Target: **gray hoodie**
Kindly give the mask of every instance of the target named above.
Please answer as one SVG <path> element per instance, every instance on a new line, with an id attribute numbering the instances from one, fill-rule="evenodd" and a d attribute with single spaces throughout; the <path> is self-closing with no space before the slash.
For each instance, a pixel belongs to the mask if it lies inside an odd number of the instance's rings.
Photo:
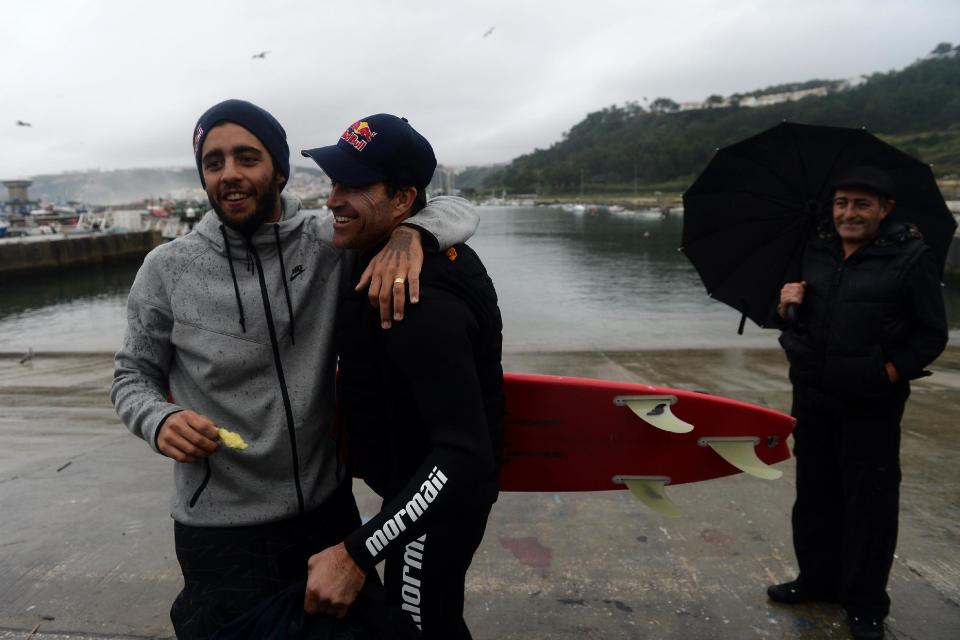
<path id="1" fill-rule="evenodd" d="M 303 214 L 298 199 L 283 197 L 284 218 L 277 224 L 264 224 L 247 243 L 241 235 L 222 225 L 215 212 L 209 210 L 192 233 L 150 251 L 137 275 L 128 299 L 126 335 L 116 358 L 111 397 L 118 414 L 130 430 L 157 450 L 156 435 L 165 417 L 186 408 L 208 416 L 219 426 L 239 433 L 250 447 L 244 450 L 222 448 L 202 463 L 176 463 L 172 515 L 177 522 L 199 526 L 231 526 L 269 522 L 307 512 L 321 505 L 338 486 L 337 446 L 332 433 L 336 349 L 332 339 L 338 299 L 355 254 L 332 247 L 332 217 Z M 433 234 L 441 249 L 469 238 L 479 221 L 471 206 L 460 198 L 438 197 L 410 221 Z"/>

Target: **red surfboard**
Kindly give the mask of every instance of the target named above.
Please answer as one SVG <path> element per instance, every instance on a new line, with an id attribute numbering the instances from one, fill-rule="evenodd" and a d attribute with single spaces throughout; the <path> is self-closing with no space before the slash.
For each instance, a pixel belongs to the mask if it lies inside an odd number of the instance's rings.
<path id="1" fill-rule="evenodd" d="M 796 422 L 791 416 L 752 404 L 698 392 L 612 381 L 514 373 L 504 374 L 506 402 L 505 435 L 501 481 L 501 490 L 554 492 L 611 490 L 629 488 L 637 495 L 639 485 L 631 479 L 663 485 L 696 482 L 745 472 L 765 478 L 779 477 L 780 472 L 767 466 L 790 458 L 787 438 Z"/>

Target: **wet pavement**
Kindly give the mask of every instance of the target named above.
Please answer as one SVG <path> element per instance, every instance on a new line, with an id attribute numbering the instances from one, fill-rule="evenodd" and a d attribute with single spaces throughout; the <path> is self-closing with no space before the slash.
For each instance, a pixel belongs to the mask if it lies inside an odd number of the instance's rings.
<path id="1" fill-rule="evenodd" d="M 475 637 L 519 640 L 553 638 L 741 640 L 747 638 L 811 640 L 849 638 L 840 608 L 825 605 L 781 606 L 766 601 L 765 586 L 795 577 L 788 519 L 794 493 L 793 461 L 787 461 L 780 481 L 764 481 L 741 475 L 667 490 L 685 514 L 673 520 L 654 514 L 624 491 L 583 494 L 503 494 L 493 511 L 487 533 L 468 578 L 466 616 Z M 154 454 L 119 423 L 107 399 L 113 360 L 108 354 L 38 354 L 21 365 L 18 354 L 0 357 L 0 640 L 32 638 L 170 638 L 167 608 L 181 585 L 166 502 L 172 483 L 171 462 Z M 935 376 L 915 383 L 903 423 L 900 541 L 890 583 L 893 610 L 887 622 L 889 639 L 950 640 L 960 637 L 960 504 L 957 425 L 960 420 L 960 347 L 951 347 L 934 366 Z M 790 394 L 783 354 L 767 348 L 630 352 L 520 353 L 504 355 L 507 370 L 615 379 L 706 391 L 787 411 Z M 358 491 L 362 512 L 374 513 L 379 502 L 367 491 Z"/>

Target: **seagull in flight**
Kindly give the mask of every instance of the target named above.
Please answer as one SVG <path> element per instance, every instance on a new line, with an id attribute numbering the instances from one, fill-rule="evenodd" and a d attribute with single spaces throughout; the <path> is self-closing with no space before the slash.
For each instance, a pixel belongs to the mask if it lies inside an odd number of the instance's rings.
<path id="1" fill-rule="evenodd" d="M 486 38 L 492 34 L 496 26 L 492 26 L 494 27 L 489 28 L 483 35 L 484 36 L 481 37 Z"/>
<path id="2" fill-rule="evenodd" d="M 32 127 L 32 124 L 21 120 L 17 120 L 16 122 L 16 126 L 25 127 Z"/>
<path id="3" fill-rule="evenodd" d="M 252 55 L 251 58 L 254 59 L 265 59 L 267 55 L 272 52 L 270 50 L 266 50 Z"/>

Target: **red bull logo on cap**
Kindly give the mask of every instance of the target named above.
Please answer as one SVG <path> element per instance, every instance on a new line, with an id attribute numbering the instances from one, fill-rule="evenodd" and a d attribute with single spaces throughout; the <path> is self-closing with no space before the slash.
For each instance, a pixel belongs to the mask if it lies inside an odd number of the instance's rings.
<path id="1" fill-rule="evenodd" d="M 342 134 L 341 139 L 347 142 L 358 151 L 362 151 L 366 146 L 377 134 L 370 127 L 367 121 L 357 121 L 348 127 L 346 131 Z"/>

